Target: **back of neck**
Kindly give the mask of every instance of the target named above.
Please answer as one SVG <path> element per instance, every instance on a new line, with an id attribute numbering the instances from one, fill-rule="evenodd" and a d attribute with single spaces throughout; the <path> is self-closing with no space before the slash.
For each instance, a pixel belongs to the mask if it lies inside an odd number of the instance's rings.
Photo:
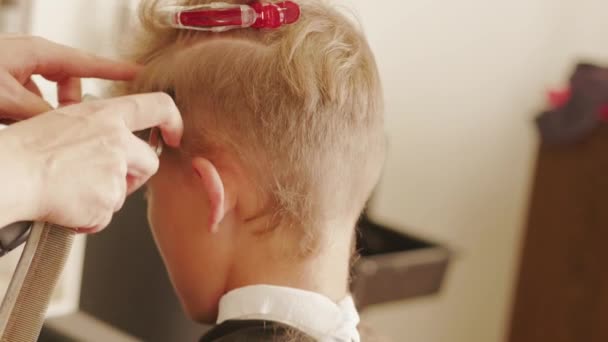
<path id="1" fill-rule="evenodd" d="M 332 230 L 345 233 L 335 233 L 329 238 L 322 241 L 317 251 L 305 256 L 295 256 L 299 253 L 290 254 L 284 244 L 289 241 L 282 240 L 283 245 L 279 245 L 280 239 L 269 238 L 245 243 L 243 248 L 238 248 L 227 284 L 227 291 L 242 287 L 261 284 L 290 287 L 319 293 L 337 302 L 346 297 L 348 293 L 349 269 L 352 250 L 352 229 Z"/>

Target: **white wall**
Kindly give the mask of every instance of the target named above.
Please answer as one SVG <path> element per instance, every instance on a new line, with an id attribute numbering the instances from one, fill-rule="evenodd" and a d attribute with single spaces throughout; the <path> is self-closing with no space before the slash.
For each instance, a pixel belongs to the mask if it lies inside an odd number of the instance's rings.
<path id="1" fill-rule="evenodd" d="M 109 55 L 114 54 L 117 39 L 122 35 L 129 34 L 124 28 L 122 20 L 128 13 L 123 9 L 131 4 L 124 0 L 91 0 L 87 1 L 77 0 L 34 0 L 33 25 L 33 33 L 55 41 L 73 46 L 103 55 Z"/>
<path id="2" fill-rule="evenodd" d="M 405 227 L 411 232 L 443 242 L 457 252 L 441 296 L 380 307 L 365 313 L 365 320 L 397 341 L 446 342 L 502 342 L 507 328 L 525 214 L 537 142 L 532 120 L 544 103 L 544 93 L 549 87 L 561 84 L 577 56 L 587 56 L 608 62 L 608 25 L 605 17 L 608 3 L 601 0 L 488 0 L 401 0 L 379 1 L 350 0 L 357 10 L 376 52 L 386 89 L 387 124 L 392 146 L 387 168 L 372 215 L 383 221 Z"/>

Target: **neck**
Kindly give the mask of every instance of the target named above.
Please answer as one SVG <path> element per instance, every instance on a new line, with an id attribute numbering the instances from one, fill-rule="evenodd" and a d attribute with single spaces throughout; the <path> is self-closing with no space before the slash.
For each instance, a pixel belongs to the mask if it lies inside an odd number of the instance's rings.
<path id="1" fill-rule="evenodd" d="M 337 232 L 330 236 L 326 236 L 320 244 L 318 251 L 307 256 L 297 256 L 298 253 L 292 253 L 284 246 L 290 241 L 294 241 L 285 236 L 251 236 L 240 241 L 243 248 L 239 248 L 227 284 L 227 291 L 241 287 L 259 284 L 283 286 L 301 289 L 319 293 L 337 302 L 343 299 L 348 293 L 349 270 L 351 254 L 352 228 L 346 227 L 338 227 L 334 226 L 323 231 Z M 269 235 L 279 234 L 285 230 L 278 229 Z M 291 250 L 296 250 L 300 248 L 296 242 Z"/>

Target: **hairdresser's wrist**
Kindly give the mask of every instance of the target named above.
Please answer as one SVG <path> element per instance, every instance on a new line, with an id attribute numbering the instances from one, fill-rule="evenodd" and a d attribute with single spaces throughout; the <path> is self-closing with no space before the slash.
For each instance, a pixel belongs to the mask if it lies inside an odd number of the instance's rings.
<path id="1" fill-rule="evenodd" d="M 20 137 L 16 136 L 10 128 L 0 130 L 0 228 L 12 223 L 20 221 L 36 220 L 36 209 L 39 195 L 35 190 L 39 183 L 38 179 L 34 178 L 35 172 L 32 167 L 27 151 L 23 151 L 21 147 Z"/>

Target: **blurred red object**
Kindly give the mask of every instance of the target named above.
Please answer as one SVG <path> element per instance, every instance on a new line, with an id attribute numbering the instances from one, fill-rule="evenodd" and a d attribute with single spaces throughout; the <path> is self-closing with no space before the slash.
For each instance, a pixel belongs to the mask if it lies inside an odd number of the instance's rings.
<path id="1" fill-rule="evenodd" d="M 569 88 L 564 90 L 558 90 L 550 91 L 548 95 L 549 105 L 550 103 L 551 108 L 556 109 L 561 108 L 567 105 L 570 100 L 571 96 L 571 91 Z M 608 104 L 605 104 L 600 110 L 598 114 L 600 118 L 604 121 L 608 121 Z"/>

